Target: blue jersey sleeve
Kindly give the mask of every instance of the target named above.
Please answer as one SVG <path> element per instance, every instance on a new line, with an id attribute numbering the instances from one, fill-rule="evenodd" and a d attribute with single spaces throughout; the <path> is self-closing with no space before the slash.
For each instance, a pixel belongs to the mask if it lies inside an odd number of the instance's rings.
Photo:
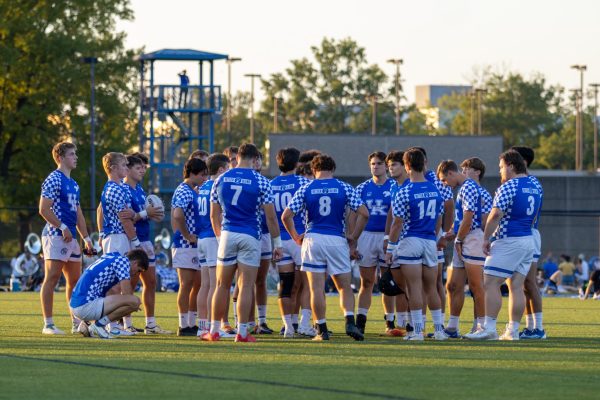
<path id="1" fill-rule="evenodd" d="M 60 193 L 61 183 L 60 175 L 52 173 L 43 181 L 42 187 L 41 196 L 48 199 L 55 201 L 59 201 L 60 197 Z"/>
<path id="2" fill-rule="evenodd" d="M 295 193 L 287 207 L 296 215 L 305 210 L 306 208 L 305 198 L 306 190 L 309 184 L 303 186 Z"/>
<path id="3" fill-rule="evenodd" d="M 392 202 L 392 212 L 394 216 L 405 220 L 407 219 L 409 208 L 409 192 L 407 189 L 408 186 L 405 186 L 398 189 L 394 198 Z"/>
<path id="4" fill-rule="evenodd" d="M 462 194 L 462 206 L 463 212 L 466 211 L 477 212 L 480 210 L 481 206 L 479 199 L 480 199 L 479 189 L 473 184 L 468 184 L 461 188 Z"/>
<path id="5" fill-rule="evenodd" d="M 273 194 L 270 181 L 265 177 L 257 173 L 260 192 L 259 203 L 262 205 L 269 204 L 273 204 L 274 202 L 273 198 Z"/>
<path id="6" fill-rule="evenodd" d="M 126 257 L 121 256 L 116 259 L 114 263 L 115 273 L 119 282 L 125 280 L 130 280 L 130 260 Z"/>
<path id="7" fill-rule="evenodd" d="M 496 195 L 493 201 L 493 208 L 497 208 L 502 212 L 506 213 L 512 204 L 515 194 L 516 196 L 517 185 L 516 180 L 512 179 L 506 182 L 497 189 Z"/>

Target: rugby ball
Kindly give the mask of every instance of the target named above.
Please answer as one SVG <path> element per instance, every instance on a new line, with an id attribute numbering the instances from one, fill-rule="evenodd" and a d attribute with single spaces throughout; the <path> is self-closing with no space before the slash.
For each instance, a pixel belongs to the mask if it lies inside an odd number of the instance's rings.
<path id="1" fill-rule="evenodd" d="M 149 206 L 163 210 L 163 214 L 164 212 L 164 204 L 160 197 L 157 196 L 157 195 L 151 194 L 146 197 L 146 203 L 145 201 L 146 208 Z M 163 215 L 163 218 L 150 218 L 153 220 L 157 222 L 163 221 L 164 217 Z"/>

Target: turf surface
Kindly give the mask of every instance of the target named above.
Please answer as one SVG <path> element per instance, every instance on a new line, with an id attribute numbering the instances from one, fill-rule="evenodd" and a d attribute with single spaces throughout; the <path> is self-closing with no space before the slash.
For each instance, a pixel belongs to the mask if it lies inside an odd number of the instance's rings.
<path id="1" fill-rule="evenodd" d="M 358 343 L 343 335 L 343 320 L 335 297 L 328 297 L 328 324 L 335 334 L 329 343 L 318 343 L 303 339 L 284 340 L 278 335 L 260 335 L 256 344 L 234 343 L 230 340 L 213 343 L 201 343 L 196 338 L 171 336 L 139 336 L 112 340 L 89 339 L 72 335 L 50 337 L 40 335 L 42 327 L 38 293 L 0 293 L 0 398 L 14 399 L 119 398 L 195 398 L 326 399 L 390 398 L 395 399 L 510 398 L 552 399 L 573 397 L 579 399 L 598 398 L 596 386 L 600 361 L 600 302 L 563 298 L 545 298 L 545 327 L 549 337 L 546 341 L 520 342 L 471 342 L 456 339 L 445 342 L 406 343 L 400 339 L 379 336 L 383 326 L 380 297 L 374 299 L 365 342 Z M 177 324 L 175 294 L 157 294 L 157 320 L 163 328 L 175 330 Z M 59 293 L 55 301 L 55 323 L 63 330 L 70 326 L 63 294 Z M 269 297 L 269 323 L 273 329 L 281 327 L 274 297 Z M 465 318 L 460 330 L 467 331 L 470 327 L 470 318 Z M 462 316 L 473 315 L 468 300 Z M 143 326 L 142 315 L 133 318 L 137 326 Z M 499 318 L 506 319 L 506 302 Z"/>

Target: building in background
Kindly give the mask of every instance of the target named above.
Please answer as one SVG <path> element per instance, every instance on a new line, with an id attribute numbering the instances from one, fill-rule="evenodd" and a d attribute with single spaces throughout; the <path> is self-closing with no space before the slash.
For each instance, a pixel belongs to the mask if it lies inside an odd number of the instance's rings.
<path id="1" fill-rule="evenodd" d="M 452 120 L 456 111 L 440 108 L 438 102 L 444 96 L 455 94 L 461 94 L 468 95 L 472 90 L 472 86 L 458 85 L 416 85 L 416 105 L 419 111 L 425 115 L 427 125 L 437 129 L 444 127 Z"/>

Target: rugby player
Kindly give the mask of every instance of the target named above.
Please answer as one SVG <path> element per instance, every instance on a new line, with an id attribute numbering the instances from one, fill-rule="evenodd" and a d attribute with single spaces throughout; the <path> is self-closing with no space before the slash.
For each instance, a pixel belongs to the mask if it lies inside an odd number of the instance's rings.
<path id="1" fill-rule="evenodd" d="M 276 262 L 280 280 L 278 298 L 280 312 L 284 325 L 283 337 L 288 338 L 294 337 L 295 330 L 293 317 L 295 313 L 297 325 L 298 315 L 294 311 L 295 294 L 292 288 L 301 286 L 295 283 L 296 278 L 302 279 L 301 274 L 307 276 L 305 272 L 297 272 L 301 266 L 301 248 L 291 237 L 285 228 L 281 219 L 283 212 L 290 202 L 294 194 L 303 186 L 309 183 L 308 179 L 295 174 L 300 152 L 295 148 L 283 148 L 278 151 L 276 158 L 277 164 L 281 174 L 271 181 L 276 214 L 279 221 L 283 251 L 282 258 Z M 306 323 L 298 327 L 298 334 L 305 336 L 314 337 L 316 333 L 310 324 L 311 315 L 304 316 L 304 308 L 302 321 Z M 299 236 L 304 233 L 305 225 L 305 213 L 300 213 L 293 218 Z"/>
<path id="2" fill-rule="evenodd" d="M 255 309 L 254 305 L 251 307 L 250 316 L 250 324 L 249 329 L 258 334 L 272 334 L 273 330 L 268 327 L 266 318 L 267 312 L 267 277 L 270 265 L 273 258 L 271 238 L 266 219 L 264 214 L 264 210 L 261 210 L 261 253 L 260 266 L 258 270 L 257 275 L 254 294 L 255 294 L 253 303 L 256 304 L 256 310 L 258 313 L 258 324 L 255 328 L 253 325 L 255 320 Z M 259 156 L 255 162 L 254 169 L 258 174 L 262 174 L 263 154 L 259 151 Z"/>
<path id="3" fill-rule="evenodd" d="M 98 227 L 101 231 L 101 242 L 104 254 L 115 252 L 125 256 L 131 249 L 140 248 L 141 243 L 137 236 L 133 220 L 135 213 L 131 207 L 131 198 L 129 190 L 122 183 L 128 172 L 126 157 L 122 153 L 110 152 L 103 156 L 102 161 L 104 170 L 108 178 L 101 195 L 101 202 L 97 211 L 98 221 Z M 117 321 L 111 321 L 108 327 L 113 335 L 133 335 L 137 332 L 133 329 L 126 329 Z M 120 286 L 116 286 L 109 294 L 111 295 L 120 293 Z"/>
<path id="4" fill-rule="evenodd" d="M 131 278 L 148 269 L 148 257 L 143 249 L 134 249 L 123 256 L 118 253 L 106 253 L 85 270 L 74 290 L 69 304 L 72 313 L 84 321 L 95 321 L 92 325 L 82 324 L 81 332 L 86 336 L 108 339 L 113 337 L 103 328 L 112 321 L 120 320 L 124 316 L 139 310 L 140 299 L 134 295 L 131 283 Z M 116 285 L 120 286 L 121 294 L 109 295 L 108 291 Z"/>
<path id="5" fill-rule="evenodd" d="M 414 148 L 406 151 L 402 157 L 411 182 L 398 189 L 392 202 L 394 219 L 390 228 L 389 241 L 386 252 L 386 261 L 391 267 L 394 280 L 399 282 L 404 278 L 406 282 L 411 316 L 414 328 L 404 339 L 422 341 L 424 324 L 422 315 L 425 304 L 429 306 L 435 330 L 433 336 L 434 340 L 445 340 L 449 337 L 443 332 L 443 319 L 440 298 L 437 289 L 437 233 L 441 225 L 441 216 L 444 201 L 435 184 L 425 178 L 425 155 L 418 149 Z M 426 304 L 423 298 L 424 293 L 426 298 Z"/>
<path id="6" fill-rule="evenodd" d="M 542 297 L 536 283 L 536 277 L 538 261 L 541 255 L 541 237 L 538 229 L 539 219 L 539 214 L 535 220 L 532 230 L 534 245 L 534 252 L 532 265 L 525 280 L 524 287 L 526 299 L 526 327 L 520 334 L 520 339 L 546 339 L 547 336 L 543 326 Z M 524 158 L 528 170 L 534 159 L 535 155 L 533 148 L 522 146 L 514 146 L 510 149 L 516 151 Z M 539 180 L 528 172 L 531 180 L 537 186 L 542 195 L 542 203 L 540 206 L 540 212 L 543 202 L 543 189 Z"/>
<path id="7" fill-rule="evenodd" d="M 357 249 L 360 255 L 359 261 L 361 282 L 358 297 L 356 324 L 360 331 L 364 334 L 367 320 L 367 314 L 371 305 L 373 288 L 378 266 L 385 264 L 384 241 L 387 215 L 391 202 L 391 190 L 392 180 L 387 178 L 385 161 L 387 155 L 379 150 L 368 155 L 368 161 L 372 178 L 358 185 L 356 192 L 369 211 L 369 218 L 366 226 L 358 240 Z"/>
<path id="8" fill-rule="evenodd" d="M 127 162 L 128 172 L 124 182 L 130 193 L 132 210 L 136 213 L 134 219 L 136 235 L 140 241 L 141 247 L 147 254 L 149 261 L 149 268 L 138 275 L 132 276 L 131 283 L 134 290 L 140 278 L 143 284 L 142 295 L 142 301 L 144 308 L 146 322 L 144 332 L 147 334 L 170 334 L 171 332 L 163 329 L 156 323 L 155 312 L 156 274 L 154 245 L 150 238 L 150 228 L 149 219 L 164 217 L 164 210 L 157 207 L 150 206 L 146 207 L 146 194 L 141 184 L 147 169 L 147 164 L 148 158 L 139 152 L 137 157 L 132 155 L 127 156 Z M 125 315 L 124 320 L 124 328 L 130 330 L 135 330 L 132 324 L 131 317 Z"/>
<path id="9" fill-rule="evenodd" d="M 445 318 L 445 302 L 446 298 L 445 289 L 443 282 L 443 275 L 445 258 L 444 257 L 444 250 L 448 244 L 445 238 L 445 233 L 451 230 L 454 217 L 454 199 L 452 191 L 449 187 L 441 182 L 437 177 L 434 171 L 428 170 L 427 155 L 425 149 L 421 147 L 414 147 L 411 149 L 417 149 L 421 151 L 425 158 L 425 178 L 434 184 L 441 194 L 444 203 L 442 218 L 442 224 L 437 234 L 438 240 L 437 246 L 438 250 L 437 289 L 441 304 L 442 314 L 443 321 Z M 424 308 L 423 312 L 424 324 L 425 326 L 426 311 Z"/>
<path id="10" fill-rule="evenodd" d="M 211 221 L 214 232 L 219 241 L 217 261 L 217 285 L 213 299 L 210 332 L 203 335 L 201 340 L 214 341 L 219 340 L 220 321 L 224 316 L 227 299 L 236 270 L 238 271 L 239 298 L 237 303 L 239 324 L 235 342 L 253 342 L 257 340 L 247 331 L 254 288 L 260 261 L 261 246 L 260 209 L 264 210 L 267 223 L 273 242 L 273 256 L 276 261 L 282 254 L 280 233 L 274 209 L 270 182 L 254 170 L 260 153 L 254 144 L 243 144 L 239 149 L 237 157 L 238 167 L 229 170 L 216 179 L 211 190 Z"/>
<path id="11" fill-rule="evenodd" d="M 57 167 L 44 181 L 42 185 L 39 207 L 39 213 L 46 222 L 42 235 L 45 274 L 40 293 L 40 298 L 44 322 L 42 334 L 61 335 L 66 333 L 54 325 L 53 316 L 53 302 L 54 290 L 63 272 L 66 280 L 66 298 L 69 303 L 74 288 L 81 274 L 81 251 L 76 237 L 78 231 L 83 239 L 87 251 L 91 253 L 93 249 L 92 243 L 89 237 L 85 220 L 80 204 L 80 190 L 77 182 L 70 177 L 71 173 L 77 166 L 76 146 L 68 142 L 59 142 L 52 148 L 52 155 Z M 80 321 L 71 314 L 72 324 L 71 332 L 76 334 Z"/>
<path id="12" fill-rule="evenodd" d="M 465 160 L 461 163 L 462 173 L 479 185 L 480 195 L 481 193 L 482 207 L 481 230 L 484 231 L 488 216 L 492 208 L 493 199 L 489 192 L 482 186 L 480 181 L 484 178 L 486 167 L 482 160 L 476 157 L 472 157 Z M 478 326 L 483 326 L 485 313 L 484 312 L 484 304 L 482 304 L 480 313 L 478 305 L 474 307 L 474 315 L 472 327 L 470 332 L 474 332 Z"/>
<path id="13" fill-rule="evenodd" d="M 355 301 L 351 286 L 351 276 L 350 255 L 357 257 L 356 241 L 367 223 L 369 212 L 356 193 L 353 187 L 333 177 L 336 162 L 330 156 L 322 154 L 315 157 L 311 162 L 311 168 L 316 179 L 301 187 L 295 194 L 283 213 L 282 221 L 291 237 L 297 244 L 302 245 L 302 270 L 307 271 L 311 294 L 311 304 L 316 321 L 318 334 L 313 340 L 330 340 L 326 322 L 326 305 L 324 287 L 327 272 L 331 275 L 340 295 L 340 304 L 346 320 L 346 334 L 357 340 L 364 340 L 364 336 L 356 325 L 354 313 Z M 345 232 L 346 207 L 358 214 L 354 231 L 350 235 Z M 306 210 L 307 228 L 305 235 L 300 235 L 295 228 L 294 217 Z"/>
<path id="14" fill-rule="evenodd" d="M 517 151 L 508 151 L 501 154 L 499 164 L 502 184 L 495 194 L 492 210 L 485 227 L 483 249 L 487 256 L 484 267 L 485 309 L 485 325 L 474 332 L 463 337 L 474 340 L 497 340 L 496 320 L 502 304 L 500 287 L 508 278 L 509 296 L 509 320 L 504 333 L 500 336 L 500 340 L 519 340 L 519 326 L 525 307 L 524 282 L 531 266 L 535 246 L 532 234 L 532 227 L 538 214 L 541 203 L 541 193 L 539 187 L 528 177 L 525 161 Z"/>
<path id="15" fill-rule="evenodd" d="M 458 171 L 458 167 L 453 160 L 445 160 L 438 165 L 437 176 L 443 183 L 453 188 L 460 187 L 456 200 L 455 216 L 453 234 L 455 238 L 453 252 L 453 257 L 446 287 L 450 301 L 450 316 L 445 332 L 450 338 L 460 338 L 459 327 L 459 319 L 464 303 L 464 288 L 467 280 L 474 299 L 475 316 L 480 318 L 484 317 L 483 266 L 485 259 L 483 252 L 483 232 L 481 228 L 484 224 L 483 202 L 480 187 L 475 181 Z"/>
<path id="16" fill-rule="evenodd" d="M 194 189 L 205 181 L 208 171 L 205 163 L 197 158 L 187 159 L 184 166 L 183 173 L 184 180 L 176 189 L 173 195 L 171 205 L 171 222 L 174 235 L 172 249 L 172 257 L 173 267 L 177 269 L 180 285 L 177 297 L 177 302 L 179 314 L 179 326 L 177 336 L 193 336 L 197 334 L 198 328 L 195 324 L 195 316 L 197 307 L 196 302 L 198 292 L 193 290 L 195 281 L 199 281 L 200 267 L 198 260 L 197 239 L 197 232 L 199 215 L 198 204 L 198 194 Z"/>
<path id="17" fill-rule="evenodd" d="M 391 336 L 405 336 L 407 329 L 412 330 L 410 323 L 410 316 L 405 281 L 395 282 L 403 288 L 404 293 L 396 296 L 392 296 L 382 295 L 382 301 L 385 314 L 386 328 L 386 335 Z M 403 157 L 404 151 L 391 151 L 386 157 L 386 163 L 392 182 L 390 190 L 392 200 L 399 189 L 399 188 L 410 182 L 408 175 L 404 166 Z M 389 238 L 389 232 L 393 220 L 392 207 L 390 206 L 387 213 L 384 241 L 384 251 L 386 251 Z M 382 275 L 390 268 L 386 263 L 380 266 L 380 271 Z M 399 328 L 396 328 L 394 321 L 394 310 L 395 308 L 396 320 Z"/>
<path id="18" fill-rule="evenodd" d="M 199 261 L 201 268 L 201 285 L 197 299 L 198 309 L 199 327 L 197 335 L 199 337 L 208 332 L 210 327 L 209 325 L 212 300 L 216 286 L 216 271 L 218 244 L 210 219 L 210 192 L 215 180 L 221 175 L 229 169 L 229 158 L 223 154 L 216 153 L 208 157 L 207 162 L 208 172 L 210 177 L 199 189 L 198 194 L 199 214 L 200 218 L 199 223 L 198 243 Z M 221 331 L 220 336 L 230 335 L 227 332 Z"/>

